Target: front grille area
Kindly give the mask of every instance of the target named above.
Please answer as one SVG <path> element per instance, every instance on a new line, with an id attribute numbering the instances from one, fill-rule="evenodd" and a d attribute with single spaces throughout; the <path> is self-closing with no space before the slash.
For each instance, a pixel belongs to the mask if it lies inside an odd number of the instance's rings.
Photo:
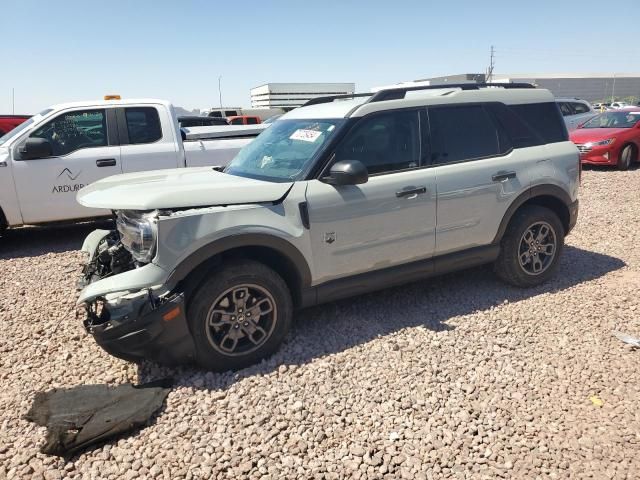
<path id="1" fill-rule="evenodd" d="M 581 154 L 585 154 L 591 151 L 593 147 L 589 146 L 585 146 L 584 144 L 578 144 L 576 145 L 580 153 Z"/>

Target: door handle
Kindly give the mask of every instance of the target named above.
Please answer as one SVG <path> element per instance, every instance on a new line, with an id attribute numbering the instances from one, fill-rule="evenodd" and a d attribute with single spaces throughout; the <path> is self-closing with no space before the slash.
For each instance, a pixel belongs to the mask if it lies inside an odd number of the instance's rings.
<path id="1" fill-rule="evenodd" d="M 509 179 L 513 179 L 517 176 L 515 171 L 499 171 L 492 176 L 492 180 L 495 182 L 501 182 Z"/>
<path id="2" fill-rule="evenodd" d="M 116 159 L 112 158 L 108 159 L 102 159 L 96 160 L 96 163 L 97 167 L 104 167 L 115 166 L 116 164 Z"/>
<path id="3" fill-rule="evenodd" d="M 427 190 L 425 186 L 421 186 L 423 187 L 408 187 L 402 190 L 396 192 L 396 197 L 400 198 L 410 196 L 415 196 L 419 194 L 424 194 Z"/>

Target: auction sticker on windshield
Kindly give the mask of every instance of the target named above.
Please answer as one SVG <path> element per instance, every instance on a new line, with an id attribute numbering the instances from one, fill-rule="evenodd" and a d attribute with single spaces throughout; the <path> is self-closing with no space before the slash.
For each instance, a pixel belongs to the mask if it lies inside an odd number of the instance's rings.
<path id="1" fill-rule="evenodd" d="M 292 140 L 300 140 L 308 142 L 314 142 L 322 135 L 322 131 L 303 129 L 297 129 L 289 138 Z"/>

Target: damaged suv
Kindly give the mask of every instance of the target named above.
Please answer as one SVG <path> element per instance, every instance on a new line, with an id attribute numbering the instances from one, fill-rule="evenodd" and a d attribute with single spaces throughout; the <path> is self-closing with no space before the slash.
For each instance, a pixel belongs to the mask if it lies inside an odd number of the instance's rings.
<path id="1" fill-rule="evenodd" d="M 194 362 L 207 369 L 224 370 L 243 368 L 275 352 L 290 328 L 294 310 L 480 264 L 493 263 L 498 276 L 514 286 L 529 287 L 545 282 L 556 271 L 565 238 L 575 224 L 578 212 L 579 160 L 577 148 L 569 141 L 563 119 L 550 92 L 524 84 L 462 86 L 394 88 L 373 93 L 315 99 L 286 114 L 243 149 L 225 169 L 199 168 L 127 174 L 103 179 L 81 190 L 77 198 L 83 206 L 115 210 L 116 231 L 96 230 L 87 237 L 82 248 L 88 255 L 78 300 L 89 333 L 109 353 L 128 360 L 150 359 L 167 365 Z"/>

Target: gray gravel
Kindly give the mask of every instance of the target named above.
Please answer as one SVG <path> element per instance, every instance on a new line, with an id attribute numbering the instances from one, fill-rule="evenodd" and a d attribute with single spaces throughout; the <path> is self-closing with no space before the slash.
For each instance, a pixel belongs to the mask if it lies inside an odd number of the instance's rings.
<path id="1" fill-rule="evenodd" d="M 558 277 L 546 286 L 526 291 L 504 286 L 485 267 L 308 310 L 297 315 L 297 323 L 284 348 L 269 361 L 234 374 L 214 374 L 191 369 L 168 369 L 149 364 L 138 366 L 110 357 L 95 345 L 74 318 L 74 281 L 80 256 L 76 250 L 92 225 L 13 231 L 0 244 L 0 478 L 336 478 L 605 478 L 636 478 L 640 469 L 640 352 L 611 336 L 612 329 L 640 336 L 640 223 L 640 171 L 595 170 L 584 173 L 579 224 L 569 239 Z M 87 383 L 145 381 L 167 375 L 175 376 L 179 384 L 169 395 L 165 410 L 144 430 L 68 460 L 44 456 L 37 451 L 45 431 L 23 420 L 35 391 Z"/>

